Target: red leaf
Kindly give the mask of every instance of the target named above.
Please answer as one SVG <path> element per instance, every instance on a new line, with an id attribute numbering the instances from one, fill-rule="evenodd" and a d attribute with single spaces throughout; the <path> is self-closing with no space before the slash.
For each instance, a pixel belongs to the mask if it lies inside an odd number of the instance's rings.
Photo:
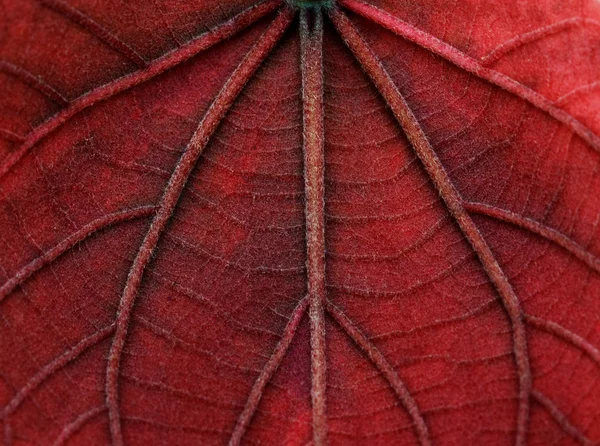
<path id="1" fill-rule="evenodd" d="M 314 1 L 120 1 L 4 0 L 0 38 L 0 419 L 4 444 L 386 444 L 597 444 L 600 440 L 600 79 L 600 5 L 592 0 L 534 2 L 346 0 Z"/>

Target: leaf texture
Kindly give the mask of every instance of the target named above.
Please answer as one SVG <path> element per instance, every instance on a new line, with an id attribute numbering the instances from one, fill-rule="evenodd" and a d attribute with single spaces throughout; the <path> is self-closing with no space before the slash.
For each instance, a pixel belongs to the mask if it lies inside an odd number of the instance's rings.
<path id="1" fill-rule="evenodd" d="M 57 444 L 396 444 L 591 445 L 600 443 L 600 5 L 593 0 L 503 2 L 430 0 L 236 1 L 4 0 L 0 4 L 0 390 L 0 438 L 4 445 Z"/>

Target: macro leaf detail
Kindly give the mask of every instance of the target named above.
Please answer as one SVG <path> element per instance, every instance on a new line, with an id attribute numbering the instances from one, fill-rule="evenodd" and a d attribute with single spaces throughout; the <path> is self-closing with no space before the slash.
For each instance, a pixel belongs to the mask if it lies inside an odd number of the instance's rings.
<path id="1" fill-rule="evenodd" d="M 600 5 L 592 0 L 532 2 L 347 0 L 323 1 L 155 1 L 3 0 L 0 33 L 0 319 L 0 437 L 5 444 L 422 444 L 599 444 L 600 435 Z"/>

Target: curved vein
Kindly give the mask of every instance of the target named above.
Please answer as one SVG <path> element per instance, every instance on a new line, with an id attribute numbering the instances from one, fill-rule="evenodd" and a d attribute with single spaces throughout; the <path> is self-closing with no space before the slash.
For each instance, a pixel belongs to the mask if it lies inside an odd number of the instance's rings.
<path id="1" fill-rule="evenodd" d="M 217 127 L 245 85 L 284 33 L 292 19 L 292 11 L 284 8 L 238 66 L 222 88 L 202 120 L 177 164 L 166 187 L 157 212 L 139 249 L 128 275 L 119 306 L 116 321 L 117 326 L 106 367 L 106 394 L 112 442 L 117 446 L 123 445 L 118 398 L 118 380 L 120 361 L 127 335 L 132 311 L 145 270 L 164 230 L 174 211 L 183 190 L 196 164 L 197 160 Z"/>
<path id="2" fill-rule="evenodd" d="M 548 411 L 557 424 L 570 436 L 584 446 L 592 446 L 597 444 L 585 436 L 577 427 L 572 424 L 564 413 L 547 397 L 542 393 L 536 390 L 532 390 L 532 398 Z"/>
<path id="3" fill-rule="evenodd" d="M 600 87 L 600 81 L 596 81 L 583 85 L 574 89 L 560 97 L 555 102 L 562 105 L 568 102 L 575 96 L 585 93 L 589 92 L 599 87 Z"/>
<path id="4" fill-rule="evenodd" d="M 41 93 L 48 99 L 59 105 L 64 106 L 68 104 L 68 102 L 66 98 L 54 88 L 48 84 L 38 76 L 34 75 L 24 68 L 5 61 L 0 61 L 0 70 L 17 78 L 22 82 L 37 91 Z"/>
<path id="5" fill-rule="evenodd" d="M 0 138 L 2 138 L 7 140 L 11 142 L 22 143 L 25 139 L 24 137 L 13 132 L 7 129 L 1 128 L 0 129 Z"/>
<path id="6" fill-rule="evenodd" d="M 501 44 L 488 53 L 487 55 L 481 58 L 482 65 L 491 65 L 497 62 L 505 55 L 523 46 L 569 29 L 582 24 L 600 27 L 600 23 L 594 20 L 581 17 L 572 17 L 519 35 Z"/>
<path id="7" fill-rule="evenodd" d="M 255 382 L 249 394 L 244 408 L 237 421 L 229 442 L 229 446 L 235 446 L 239 445 L 255 413 L 259 403 L 264 393 L 264 389 L 277 369 L 288 350 L 296 332 L 309 304 L 309 299 L 305 297 L 300 301 L 289 320 L 286 326 L 283 334 L 274 351 L 262 370 L 259 376 Z"/>
<path id="8" fill-rule="evenodd" d="M 242 12 L 215 28 L 203 34 L 195 39 L 149 63 L 145 68 L 137 71 L 94 89 L 71 102 L 66 108 L 35 128 L 27 137 L 19 149 L 7 156 L 0 167 L 0 179 L 9 172 L 11 168 L 19 162 L 27 152 L 41 140 L 61 126 L 83 110 L 98 102 L 103 101 L 147 81 L 184 62 L 199 53 L 231 37 L 250 25 L 261 19 L 281 5 L 281 0 L 265 0 L 265 1 Z"/>
<path id="9" fill-rule="evenodd" d="M 105 215 L 87 224 L 32 261 L 20 270 L 12 277 L 0 286 L 0 303 L 20 285 L 42 268 L 78 244 L 92 236 L 93 234 L 122 222 L 133 220 L 138 218 L 150 216 L 156 211 L 157 206 L 144 206 L 139 208 L 129 209 Z"/>
<path id="10" fill-rule="evenodd" d="M 512 329 L 513 347 L 519 381 L 519 406 L 517 418 L 516 441 L 517 446 L 525 445 L 529 415 L 529 403 L 532 381 L 523 315 L 518 298 L 494 255 L 464 207 L 462 198 L 453 184 L 418 122 L 405 100 L 385 69 L 347 17 L 339 11 L 335 10 L 330 14 L 338 31 L 365 71 L 371 79 L 391 110 L 407 137 L 415 152 L 420 159 L 434 186 L 465 237 L 477 255 L 488 278 L 495 287 L 507 312 Z"/>
<path id="11" fill-rule="evenodd" d="M 574 346 L 587 355 L 600 368 L 600 351 L 585 339 L 574 333 L 568 330 L 564 327 L 554 322 L 527 314 L 523 315 L 527 323 L 538 329 L 554 335 L 566 342 Z"/>
<path id="12" fill-rule="evenodd" d="M 116 36 L 116 35 L 104 28 L 98 23 L 79 10 L 60 0 L 39 0 L 41 4 L 60 14 L 72 22 L 78 25 L 89 32 L 104 43 L 139 67 L 146 67 L 146 62 L 141 55 L 130 46 Z"/>
<path id="13" fill-rule="evenodd" d="M 87 337 L 45 366 L 24 385 L 0 412 L 0 419 L 5 419 L 17 410 L 20 405 L 26 398 L 31 393 L 55 373 L 77 358 L 86 351 L 110 336 L 115 331 L 115 323 Z"/>
<path id="14" fill-rule="evenodd" d="M 328 314 L 331 315 L 349 337 L 361 348 L 371 361 L 381 373 L 398 397 L 409 414 L 413 422 L 419 441 L 422 446 L 427 446 L 431 445 L 430 435 L 422 414 L 416 402 L 407 388 L 392 366 L 382 353 L 376 347 L 356 326 L 343 312 L 327 299 L 325 305 Z"/>
<path id="15" fill-rule="evenodd" d="M 508 210 L 502 209 L 482 203 L 465 202 L 464 206 L 467 211 L 479 214 L 510 223 L 536 234 L 560 246 L 587 265 L 596 272 L 600 273 L 600 259 L 594 255 L 589 251 L 564 234 L 537 221 L 520 215 Z"/>
<path id="16" fill-rule="evenodd" d="M 106 406 L 98 406 L 82 414 L 72 421 L 72 422 L 65 426 L 61 433 L 54 442 L 52 446 L 60 446 L 64 444 L 68 441 L 71 436 L 83 428 L 86 424 L 97 416 L 106 411 Z"/>
<path id="17" fill-rule="evenodd" d="M 441 57 L 452 64 L 517 96 L 536 108 L 543 111 L 566 126 L 585 141 L 595 152 L 600 152 L 600 137 L 569 113 L 558 107 L 550 100 L 525 85 L 502 73 L 485 67 L 476 59 L 469 56 L 458 49 L 426 32 L 419 29 L 399 19 L 380 9 L 357 0 L 338 0 L 341 5 L 358 14 L 374 22 L 413 43 Z"/>

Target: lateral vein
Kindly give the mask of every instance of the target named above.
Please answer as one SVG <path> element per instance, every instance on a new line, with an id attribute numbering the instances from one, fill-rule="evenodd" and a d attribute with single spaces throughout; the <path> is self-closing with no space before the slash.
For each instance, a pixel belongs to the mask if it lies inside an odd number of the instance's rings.
<path id="1" fill-rule="evenodd" d="M 116 446 L 121 446 L 123 442 L 118 397 L 118 381 L 120 362 L 127 335 L 133 308 L 146 268 L 165 228 L 175 209 L 185 186 L 199 157 L 206 146 L 210 138 L 248 81 L 282 36 L 292 19 L 292 12 L 284 8 L 234 71 L 209 108 L 177 164 L 161 198 L 159 207 L 148 231 L 138 251 L 127 278 L 116 318 L 116 330 L 107 363 L 106 374 L 106 396 L 112 442 Z"/>
<path id="2" fill-rule="evenodd" d="M 530 409 L 530 399 L 532 387 L 532 376 L 526 337 L 524 317 L 519 300 L 494 255 L 465 208 L 464 201 L 455 187 L 405 99 L 381 63 L 348 18 L 338 10 L 333 10 L 330 15 L 339 33 L 374 84 L 384 99 L 403 130 L 449 212 L 476 254 L 486 274 L 500 296 L 504 307 L 508 315 L 512 330 L 513 352 L 515 359 L 519 384 L 516 436 L 516 446 L 525 445 Z"/>

